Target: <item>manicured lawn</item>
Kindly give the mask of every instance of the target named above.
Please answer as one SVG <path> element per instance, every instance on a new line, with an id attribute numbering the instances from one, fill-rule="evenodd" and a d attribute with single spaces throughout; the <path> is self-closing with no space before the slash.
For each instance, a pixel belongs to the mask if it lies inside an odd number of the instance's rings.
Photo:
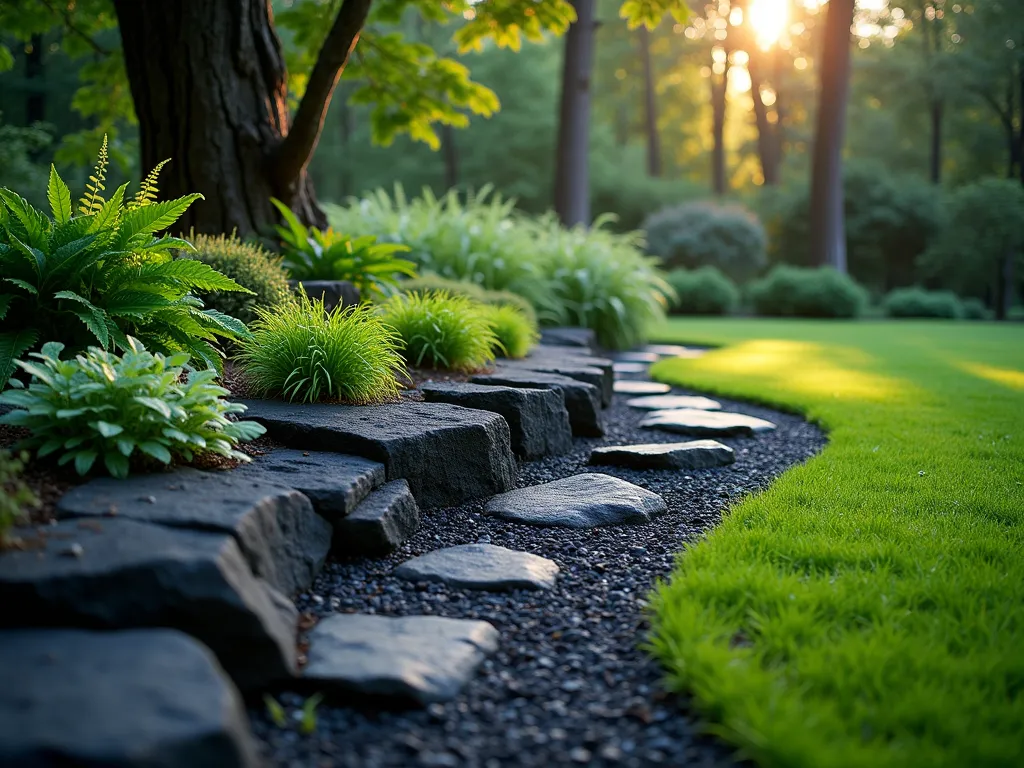
<path id="1" fill-rule="evenodd" d="M 829 430 L 830 444 L 821 455 L 782 476 L 770 489 L 737 505 L 718 529 L 681 555 L 675 573 L 654 599 L 654 648 L 678 690 L 692 692 L 715 728 L 760 764 L 770 766 L 957 766 L 1024 766 L 1024 326 L 938 322 L 832 322 L 744 320 L 673 320 L 656 334 L 658 340 L 728 345 L 700 359 L 665 361 L 652 369 L 656 378 L 697 389 L 774 404 L 806 414 Z"/>

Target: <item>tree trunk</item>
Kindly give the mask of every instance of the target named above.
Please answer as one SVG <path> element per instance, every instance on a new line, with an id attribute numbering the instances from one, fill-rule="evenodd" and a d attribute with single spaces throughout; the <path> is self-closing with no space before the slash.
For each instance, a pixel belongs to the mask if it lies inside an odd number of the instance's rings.
<path id="1" fill-rule="evenodd" d="M 344 0 L 317 60 L 294 120 L 290 122 L 286 102 L 286 67 L 267 0 L 165 0 L 159 3 L 114 0 L 130 87 L 139 124 L 143 172 L 167 157 L 172 159 L 159 180 L 163 197 L 174 197 L 197 191 L 205 195 L 178 222 L 179 229 L 212 233 L 236 231 L 242 236 L 268 231 L 278 218 L 269 197 L 281 198 L 305 223 L 326 227 L 326 219 L 318 205 L 306 167 L 318 139 L 330 97 L 367 14 L 370 0 Z"/>
<path id="2" fill-rule="evenodd" d="M 45 120 L 45 87 L 43 82 L 44 70 L 44 62 L 43 39 L 41 35 L 37 34 L 31 37 L 30 50 L 26 55 L 25 66 L 25 74 L 28 93 L 26 99 L 26 125 L 31 125 Z"/>
<path id="3" fill-rule="evenodd" d="M 942 134 L 944 103 L 937 98 L 931 101 L 930 110 L 931 145 L 930 152 L 930 179 L 933 184 L 937 185 L 941 184 L 942 166 Z"/>
<path id="4" fill-rule="evenodd" d="M 446 189 L 451 189 L 456 187 L 459 182 L 459 167 L 458 148 L 455 141 L 455 133 L 452 126 L 445 124 L 441 130 L 442 147 L 444 163 L 444 183 Z"/>
<path id="5" fill-rule="evenodd" d="M 645 25 L 641 25 L 638 30 L 639 41 L 644 73 L 645 105 L 648 174 L 652 177 L 659 177 L 661 173 L 661 157 L 660 138 L 658 128 L 656 93 L 652 68 L 652 63 L 650 51 L 650 36 L 649 31 Z"/>
<path id="6" fill-rule="evenodd" d="M 590 224 L 589 182 L 589 145 L 590 87 L 594 42 L 595 20 L 595 0 L 572 0 L 578 17 L 566 34 L 557 147 L 554 197 L 555 211 L 564 225 Z"/>
<path id="7" fill-rule="evenodd" d="M 850 67 L 850 35 L 854 9 L 854 0 L 830 0 L 827 12 L 820 69 L 821 75 L 812 168 L 810 211 L 810 251 L 813 264 L 831 266 L 843 273 L 847 272 L 845 232 L 842 157 Z"/>
<path id="8" fill-rule="evenodd" d="M 724 131 L 727 102 L 726 98 L 730 65 L 727 49 L 723 72 L 719 76 L 714 73 L 714 60 L 710 77 L 712 105 L 712 133 L 713 139 L 712 162 L 712 187 L 715 195 L 724 196 L 728 188 L 726 173 L 724 138 Z"/>
<path id="9" fill-rule="evenodd" d="M 761 67 L 759 59 L 759 53 L 756 49 L 749 52 L 748 69 L 751 81 L 751 93 L 753 101 L 755 119 L 758 135 L 758 150 L 763 176 L 763 185 L 768 186 L 775 186 L 778 182 L 776 152 L 777 141 L 773 127 L 769 121 L 767 109 L 760 90 L 762 83 Z"/>

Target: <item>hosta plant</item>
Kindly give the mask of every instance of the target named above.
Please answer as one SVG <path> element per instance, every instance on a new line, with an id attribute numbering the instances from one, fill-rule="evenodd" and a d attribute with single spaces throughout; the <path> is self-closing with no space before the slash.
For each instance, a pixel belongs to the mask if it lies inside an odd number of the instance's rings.
<path id="1" fill-rule="evenodd" d="M 228 391 L 214 383 L 214 370 L 184 369 L 190 358 L 186 352 L 167 356 L 147 351 L 140 341 L 128 336 L 123 357 L 94 346 L 73 358 L 61 359 L 64 345 L 54 341 L 43 345 L 41 352 L 28 355 L 37 361 L 16 361 L 31 378 L 28 388 L 12 388 L 0 395 L 0 403 L 15 407 L 0 418 L 0 423 L 27 428 L 32 433 L 18 447 L 33 450 L 37 458 L 56 455 L 61 466 L 73 462 L 77 473 L 86 474 L 98 463 L 115 477 L 127 477 L 134 459 L 150 459 L 165 465 L 178 458 L 188 461 L 205 452 L 247 462 L 248 457 L 236 449 L 237 443 L 261 436 L 266 430 L 256 422 L 236 421 L 230 417 L 245 411 L 245 406 L 223 400 Z"/>
<path id="2" fill-rule="evenodd" d="M 51 165 L 47 194 L 51 214 L 38 210 L 10 189 L 0 188 L 0 383 L 14 371 L 13 361 L 43 339 L 59 340 L 75 352 L 96 344 L 105 349 L 126 348 L 129 334 L 160 352 L 186 352 L 208 366 L 219 367 L 219 357 L 211 343 L 219 337 L 238 338 L 247 333 L 243 323 L 216 310 L 205 310 L 193 291 L 247 291 L 203 262 L 173 259 L 171 249 L 193 250 L 185 239 L 155 234 L 170 227 L 200 195 L 196 194 L 156 203 L 156 181 L 162 162 L 144 181 L 134 198 L 126 198 L 127 184 L 120 187 L 106 200 L 103 195 L 107 160 L 104 142 L 98 163 L 76 212 L 73 208 L 70 190 Z"/>
<path id="3" fill-rule="evenodd" d="M 412 261 L 394 256 L 410 249 L 404 245 L 378 242 L 374 235 L 350 238 L 331 229 L 321 230 L 304 226 L 289 208 L 274 198 L 270 201 L 277 206 L 288 227 L 278 227 L 277 231 L 283 243 L 284 257 L 283 265 L 295 280 L 345 280 L 353 283 L 365 300 L 389 295 L 396 290 L 400 276 L 416 276 L 416 268 Z"/>
<path id="4" fill-rule="evenodd" d="M 486 319 L 496 337 L 496 352 L 508 358 L 524 358 L 540 338 L 536 325 L 517 308 L 509 305 L 487 305 L 482 308 Z"/>
<path id="5" fill-rule="evenodd" d="M 483 368 L 494 360 L 494 350 L 499 347 L 498 340 L 490 323 L 484 306 L 466 297 L 439 291 L 395 295 L 381 307 L 383 320 L 395 329 L 404 344 L 406 361 L 412 366 L 471 371 Z"/>

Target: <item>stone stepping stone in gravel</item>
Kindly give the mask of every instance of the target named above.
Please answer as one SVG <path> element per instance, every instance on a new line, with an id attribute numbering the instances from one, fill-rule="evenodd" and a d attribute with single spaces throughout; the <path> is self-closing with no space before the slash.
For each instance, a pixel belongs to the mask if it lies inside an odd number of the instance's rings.
<path id="1" fill-rule="evenodd" d="M 667 511 L 667 505 L 661 496 L 618 478 L 598 473 L 584 473 L 542 484 L 514 490 L 494 497 L 485 504 L 485 513 L 517 522 L 545 526 L 559 526 L 583 528 L 624 523 L 644 523 Z"/>
<path id="2" fill-rule="evenodd" d="M 647 351 L 626 351 L 613 354 L 612 359 L 616 362 L 629 362 L 646 364 L 650 364 L 658 361 L 662 358 L 658 354 Z"/>
<path id="3" fill-rule="evenodd" d="M 692 350 L 684 346 L 678 345 L 669 345 L 652 344 L 642 347 L 643 351 L 657 355 L 661 357 L 674 357 L 685 356 Z"/>
<path id="4" fill-rule="evenodd" d="M 560 375 L 593 385 L 598 389 L 601 399 L 601 405 L 605 407 L 610 404 L 613 392 L 614 374 L 614 364 L 601 368 L 584 364 L 580 358 L 555 360 L 543 357 L 521 360 L 501 360 L 496 367 L 496 373 L 521 370 Z"/>
<path id="5" fill-rule="evenodd" d="M 671 389 L 669 385 L 658 382 L 650 381 L 628 380 L 615 380 L 613 389 L 616 394 L 631 395 L 653 395 L 670 393 Z"/>
<path id="6" fill-rule="evenodd" d="M 604 425 L 601 410 L 601 399 L 600 390 L 591 384 L 561 375 L 504 367 L 491 374 L 479 374 L 471 376 L 470 381 L 475 384 L 505 386 L 525 388 L 553 389 L 562 393 L 569 418 L 573 434 L 578 436 L 599 437 L 604 436 Z"/>
<path id="7" fill-rule="evenodd" d="M 269 437 L 296 448 L 332 451 L 360 455 L 385 464 L 388 480 L 405 478 L 419 503 L 424 508 L 451 506 L 469 499 L 489 496 L 513 487 L 517 469 L 506 421 L 499 414 L 442 403 L 404 402 L 373 406 L 352 406 L 321 404 L 292 404 L 279 401 L 243 401 L 247 406 L 246 418 L 258 421 L 268 428 Z"/>
<path id="8" fill-rule="evenodd" d="M 42 529 L 14 530 L 29 548 L 0 554 L 0 628 L 59 626 L 109 630 L 160 627 L 179 629 L 193 636 L 209 647 L 242 690 L 260 689 L 295 674 L 297 612 L 288 599 L 254 576 L 232 536 L 222 534 L 184 530 L 114 518 L 110 519 L 65 521 Z"/>
<path id="9" fill-rule="evenodd" d="M 734 463 L 735 455 L 733 449 L 713 440 L 700 440 L 680 443 L 648 444 L 603 447 L 594 449 L 591 453 L 590 465 L 615 465 L 638 469 L 701 469 L 722 466 Z"/>
<path id="10" fill-rule="evenodd" d="M 649 365 L 645 363 L 631 362 L 616 362 L 613 367 L 615 375 L 634 375 L 647 373 Z"/>
<path id="11" fill-rule="evenodd" d="M 420 527 L 420 511 L 406 480 L 397 480 L 386 484 L 369 495 L 352 514 L 339 521 L 335 528 L 334 545 L 336 549 L 347 554 L 369 557 L 383 557 L 393 551 L 412 536 Z"/>
<path id="12" fill-rule="evenodd" d="M 473 675 L 485 657 L 498 648 L 498 631 L 488 622 L 429 616 L 392 617 L 360 614 L 336 614 L 320 621 L 308 634 L 309 648 L 304 676 L 314 687 L 326 691 L 387 698 L 424 705 L 452 700 Z"/>
<path id="13" fill-rule="evenodd" d="M 332 529 L 328 522 L 315 513 L 309 499 L 295 490 L 230 472 L 201 472 L 190 468 L 173 472 L 133 476 L 127 479 L 99 478 L 70 490 L 58 501 L 57 514 L 60 518 L 107 518 L 114 514 L 119 518 L 173 527 L 229 533 L 236 539 L 254 572 L 284 594 L 291 595 L 308 587 L 322 567 L 330 548 Z"/>
<path id="14" fill-rule="evenodd" d="M 516 455 L 529 460 L 551 455 L 563 455 L 572 449 L 572 435 L 570 422 L 562 394 L 554 390 L 491 386 L 461 382 L 428 382 L 419 387 L 427 402 L 444 402 L 497 413 L 504 417 L 509 426 L 512 448 Z"/>
<path id="15" fill-rule="evenodd" d="M 522 589 L 551 589 L 554 585 L 559 569 L 556 563 L 544 557 L 488 544 L 476 543 L 455 546 L 433 551 L 404 562 L 394 572 L 395 576 L 406 580 L 422 582 L 440 582 L 456 588 L 495 591 Z"/>
<path id="16" fill-rule="evenodd" d="M 9 766 L 91 765 L 125 768 L 164 766 L 216 766 L 220 768 L 255 768 L 262 765 L 242 700 L 208 649 L 180 632 L 160 629 L 103 633 L 74 630 L 19 630 L 0 632 L 0 765 Z"/>
<path id="17" fill-rule="evenodd" d="M 776 425 L 768 421 L 738 413 L 689 409 L 654 411 L 641 421 L 639 426 L 645 428 L 654 428 L 685 435 L 702 436 L 738 436 L 753 437 L 758 433 L 776 429 Z"/>
<path id="18" fill-rule="evenodd" d="M 701 410 L 721 410 L 721 404 L 717 401 L 700 396 L 666 395 L 653 395 L 628 400 L 627 405 L 634 408 L 646 410 L 696 409 Z"/>

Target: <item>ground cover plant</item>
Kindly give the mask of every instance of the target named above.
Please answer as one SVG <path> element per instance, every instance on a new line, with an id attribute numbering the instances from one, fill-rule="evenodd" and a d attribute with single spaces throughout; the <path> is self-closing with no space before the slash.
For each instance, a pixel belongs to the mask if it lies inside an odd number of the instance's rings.
<path id="1" fill-rule="evenodd" d="M 869 297 L 866 291 L 848 276 L 829 267 L 811 268 L 793 267 L 781 265 L 774 267 L 767 275 L 747 285 L 747 295 L 756 313 L 763 316 L 852 318 L 859 316 L 867 306 Z"/>
<path id="2" fill-rule="evenodd" d="M 930 318 L 959 319 L 965 316 L 963 304 L 955 294 L 949 291 L 930 291 L 917 287 L 894 289 L 883 298 L 882 306 L 888 316 L 896 318 Z"/>
<path id="3" fill-rule="evenodd" d="M 479 303 L 496 306 L 511 306 L 519 310 L 529 319 L 532 324 L 537 325 L 537 317 L 535 309 L 525 297 L 510 291 L 500 290 L 490 290 L 470 281 L 445 278 L 433 273 L 425 273 L 415 278 L 403 281 L 400 286 L 403 293 L 431 291 L 446 291 L 451 294 L 464 295 Z"/>
<path id="4" fill-rule="evenodd" d="M 395 295 L 381 306 L 381 316 L 384 322 L 393 329 L 402 340 L 405 359 L 409 365 L 417 367 L 442 368 L 460 371 L 478 370 L 493 362 L 499 341 L 484 306 L 466 297 L 439 291 Z"/>
<path id="5" fill-rule="evenodd" d="M 673 688 L 692 693 L 717 730 L 763 766 L 1009 766 L 1023 760 L 1024 676 L 1024 473 L 1024 329 L 938 321 L 843 324 L 810 321 L 680 320 L 667 323 L 657 336 L 666 340 L 727 346 L 698 360 L 663 361 L 651 370 L 657 379 L 729 396 L 766 402 L 805 413 L 829 430 L 830 443 L 822 454 L 783 475 L 768 490 L 737 505 L 716 530 L 682 554 L 670 582 L 653 595 L 653 650 L 666 666 Z"/>
<path id="6" fill-rule="evenodd" d="M 297 300 L 271 309 L 259 308 L 249 337 L 241 341 L 237 357 L 248 386 L 260 397 L 282 397 L 290 401 L 331 401 L 358 404 L 380 403 L 396 398 L 399 392 L 396 374 L 401 368 L 400 341 L 396 333 L 379 319 L 368 304 L 325 312 L 323 299 L 311 299 L 301 292 Z"/>
<path id="7" fill-rule="evenodd" d="M 676 294 L 672 304 L 672 313 L 685 315 L 728 314 L 736 308 L 740 299 L 739 289 L 729 278 L 716 268 L 708 266 L 693 270 L 678 269 L 668 272 L 667 281 Z"/>
<path id="8" fill-rule="evenodd" d="M 508 358 L 524 358 L 539 340 L 539 335 L 536 325 L 516 307 L 509 305 L 481 305 L 484 316 L 495 336 L 494 352 Z"/>
<path id="9" fill-rule="evenodd" d="M 65 346 L 54 341 L 43 345 L 41 353 L 29 353 L 37 362 L 17 361 L 17 365 L 32 377 L 28 388 L 12 388 L 0 395 L 0 403 L 15 409 L 0 417 L 0 423 L 26 428 L 32 433 L 18 447 L 33 450 L 38 460 L 54 454 L 61 466 L 72 462 L 79 475 L 87 474 L 98 463 L 116 478 L 128 476 L 133 458 L 145 457 L 166 466 L 176 459 L 190 460 L 207 452 L 242 461 L 250 460 L 235 446 L 264 434 L 265 429 L 255 422 L 237 421 L 230 418 L 247 410 L 243 405 L 223 400 L 228 391 L 214 383 L 215 370 L 186 370 L 188 353 L 177 353 L 169 357 L 147 351 L 139 341 L 129 336 L 123 357 L 94 346 L 74 358 L 60 359 Z"/>

